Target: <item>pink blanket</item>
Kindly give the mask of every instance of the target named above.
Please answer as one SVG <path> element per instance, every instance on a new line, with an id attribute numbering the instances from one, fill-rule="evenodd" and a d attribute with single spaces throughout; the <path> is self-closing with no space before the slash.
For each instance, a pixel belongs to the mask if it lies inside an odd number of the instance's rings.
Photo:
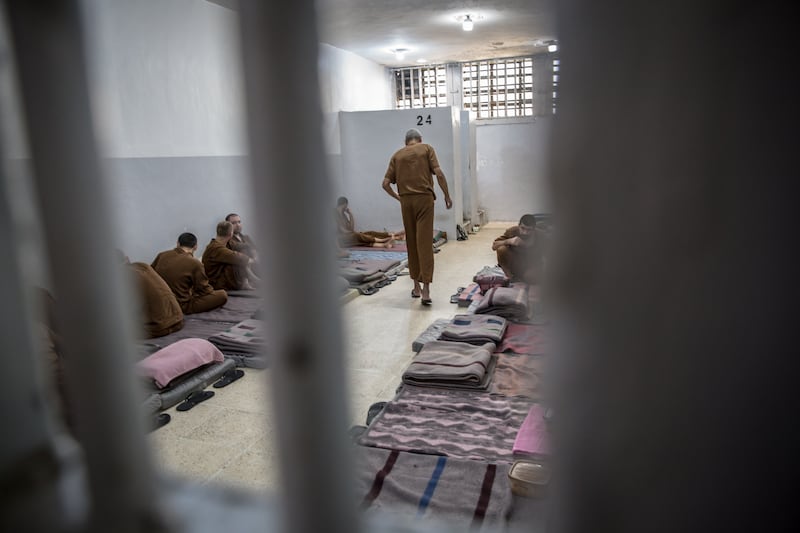
<path id="1" fill-rule="evenodd" d="M 529 411 L 518 432 L 512 449 L 515 456 L 533 456 L 548 455 L 550 451 L 549 446 L 549 437 L 548 432 L 544 418 L 545 409 L 537 404 L 535 404 L 530 407 Z"/>
<path id="2" fill-rule="evenodd" d="M 191 338 L 178 341 L 150 355 L 137 363 L 140 374 L 153 379 L 159 388 L 164 388 L 175 378 L 209 363 L 223 361 L 223 353 L 207 340 L 196 338 Z"/>

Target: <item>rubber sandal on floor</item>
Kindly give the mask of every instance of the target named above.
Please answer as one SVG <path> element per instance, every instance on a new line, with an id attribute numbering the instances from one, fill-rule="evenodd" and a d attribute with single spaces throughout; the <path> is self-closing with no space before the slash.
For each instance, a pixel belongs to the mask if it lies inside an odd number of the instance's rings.
<path id="1" fill-rule="evenodd" d="M 149 429 L 151 432 L 156 430 L 170 422 L 171 416 L 167 413 L 161 413 L 156 416 L 150 420 L 150 427 Z"/>
<path id="2" fill-rule="evenodd" d="M 244 371 L 240 369 L 231 369 L 222 374 L 222 378 L 218 381 L 213 384 L 213 388 L 222 388 L 239 379 L 244 376 Z"/>
<path id="3" fill-rule="evenodd" d="M 191 409 L 196 405 L 213 397 L 215 393 L 212 391 L 205 391 L 196 391 L 192 393 L 187 397 L 183 403 L 179 404 L 176 408 L 177 411 L 187 411 Z"/>
<path id="4" fill-rule="evenodd" d="M 413 289 L 411 292 L 411 298 L 419 298 L 422 296 L 418 293 L 415 293 L 415 292 Z"/>
<path id="5" fill-rule="evenodd" d="M 432 304 L 432 300 L 430 299 L 422 299 L 421 302 L 421 304 L 427 306 L 431 306 Z"/>
<path id="6" fill-rule="evenodd" d="M 450 296 L 450 303 L 455 304 L 457 304 L 459 300 L 459 295 L 458 293 Z"/>

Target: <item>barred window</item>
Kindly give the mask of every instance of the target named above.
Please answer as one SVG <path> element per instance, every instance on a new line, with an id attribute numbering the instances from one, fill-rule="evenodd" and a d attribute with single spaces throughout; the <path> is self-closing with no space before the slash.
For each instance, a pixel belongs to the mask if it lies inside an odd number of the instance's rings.
<path id="1" fill-rule="evenodd" d="M 416 67 L 396 69 L 394 71 L 396 93 L 395 104 L 395 109 L 411 109 L 421 107 L 447 107 L 447 68 L 443 65 L 432 65 L 425 67 Z"/>
<path id="2" fill-rule="evenodd" d="M 560 60 L 555 58 L 552 62 L 552 114 L 556 114 L 557 110 L 558 94 L 559 78 Z"/>
<path id="3" fill-rule="evenodd" d="M 534 116 L 533 100 L 534 94 L 533 75 L 533 58 L 500 59 L 462 63 L 463 109 L 473 112 L 479 118 Z"/>
<path id="4" fill-rule="evenodd" d="M 447 85 L 446 68 L 443 64 L 434 66 L 418 67 L 394 69 L 396 93 L 395 109 L 425 108 L 430 107 L 443 107 L 448 105 L 447 98 Z"/>

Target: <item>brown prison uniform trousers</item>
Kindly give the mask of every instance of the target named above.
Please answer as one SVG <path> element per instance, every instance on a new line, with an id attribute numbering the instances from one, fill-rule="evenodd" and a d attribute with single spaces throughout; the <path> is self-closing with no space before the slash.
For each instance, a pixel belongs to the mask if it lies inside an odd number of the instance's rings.
<path id="1" fill-rule="evenodd" d="M 416 280 L 422 283 L 432 283 L 434 267 L 433 236 L 434 214 L 434 198 L 432 194 L 405 194 L 400 196 L 401 212 L 406 235 L 406 240 L 408 251 L 408 257 L 409 273 L 412 280 Z"/>
<path id="2" fill-rule="evenodd" d="M 135 275 L 137 286 L 139 290 L 143 325 L 145 333 L 151 338 L 164 336 L 179 330 L 183 327 L 183 314 L 174 294 L 166 283 L 155 271 L 151 266 L 145 263 L 135 262 L 129 265 L 131 270 Z"/>

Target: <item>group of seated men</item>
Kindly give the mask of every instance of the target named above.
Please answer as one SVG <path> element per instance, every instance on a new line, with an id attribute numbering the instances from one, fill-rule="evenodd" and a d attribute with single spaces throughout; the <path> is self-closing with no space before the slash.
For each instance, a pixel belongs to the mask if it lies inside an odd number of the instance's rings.
<path id="1" fill-rule="evenodd" d="M 125 256 L 124 261 L 135 276 L 142 305 L 142 320 L 146 335 L 151 338 L 167 335 L 183 328 L 183 315 L 209 311 L 225 304 L 228 298 L 227 290 L 251 290 L 260 282 L 254 271 L 258 260 L 255 246 L 250 238 L 242 233 L 242 225 L 240 216 L 233 213 L 217 224 L 216 235 L 207 245 L 200 260 L 194 257 L 198 244 L 197 237 L 187 231 L 178 237 L 176 248 L 158 253 L 150 265 L 139 262 L 130 263 Z"/>

